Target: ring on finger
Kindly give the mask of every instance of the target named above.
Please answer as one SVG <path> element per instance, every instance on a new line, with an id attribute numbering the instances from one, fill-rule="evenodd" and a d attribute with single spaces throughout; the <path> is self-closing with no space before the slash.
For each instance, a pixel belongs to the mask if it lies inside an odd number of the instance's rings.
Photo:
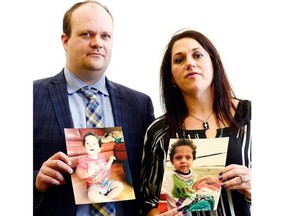
<path id="1" fill-rule="evenodd" d="M 243 175 L 240 176 L 241 182 L 241 184 L 247 182 L 249 180 Z"/>

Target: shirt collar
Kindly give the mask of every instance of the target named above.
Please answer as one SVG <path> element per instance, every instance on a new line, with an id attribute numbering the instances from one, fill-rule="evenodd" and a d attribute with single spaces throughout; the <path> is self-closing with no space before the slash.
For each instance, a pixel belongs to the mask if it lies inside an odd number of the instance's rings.
<path id="1" fill-rule="evenodd" d="M 65 67 L 64 70 L 64 74 L 67 84 L 67 90 L 69 95 L 71 95 L 76 92 L 81 88 L 87 86 L 87 84 L 73 74 Z M 106 96 L 109 96 L 109 93 L 106 87 L 106 82 L 105 75 L 103 74 L 100 79 L 96 82 L 90 85 L 88 86 L 96 89 Z"/>

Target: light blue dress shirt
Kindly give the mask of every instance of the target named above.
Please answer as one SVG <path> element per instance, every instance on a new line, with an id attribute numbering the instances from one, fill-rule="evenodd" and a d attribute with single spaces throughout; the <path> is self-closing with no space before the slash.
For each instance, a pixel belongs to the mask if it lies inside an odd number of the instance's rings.
<path id="1" fill-rule="evenodd" d="M 70 72 L 65 67 L 64 73 L 67 83 L 67 88 L 69 104 L 73 121 L 74 128 L 86 128 L 86 124 L 85 109 L 88 102 L 87 97 L 83 93 L 77 92 L 81 88 L 87 86 L 87 84 L 78 78 Z M 98 81 L 88 86 L 94 88 L 101 92 L 97 96 L 97 100 L 102 108 L 103 109 L 104 127 L 114 127 L 114 122 L 111 104 L 108 91 L 106 87 L 105 78 L 104 74 Z"/>

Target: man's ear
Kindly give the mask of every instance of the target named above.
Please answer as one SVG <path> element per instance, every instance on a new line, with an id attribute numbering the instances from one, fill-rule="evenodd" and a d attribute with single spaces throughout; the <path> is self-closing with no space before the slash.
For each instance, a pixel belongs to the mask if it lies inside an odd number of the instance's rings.
<path id="1" fill-rule="evenodd" d="M 64 50 L 65 48 L 65 51 L 68 45 L 69 38 L 64 32 L 61 36 L 61 39 Z"/>

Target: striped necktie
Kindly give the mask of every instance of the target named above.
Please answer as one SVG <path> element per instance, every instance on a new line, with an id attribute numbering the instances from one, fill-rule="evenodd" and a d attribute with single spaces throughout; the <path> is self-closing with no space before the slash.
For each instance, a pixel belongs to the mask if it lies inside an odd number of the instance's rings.
<path id="1" fill-rule="evenodd" d="M 97 100 L 97 96 L 98 90 L 90 89 L 89 90 L 88 86 L 81 88 L 80 91 L 86 96 L 89 101 L 86 106 L 86 127 L 89 128 L 100 128 L 104 127 L 103 114 L 102 108 Z M 91 204 L 91 216 L 116 216 L 116 212 L 115 205 L 112 203 L 93 203 L 95 204 Z"/>

